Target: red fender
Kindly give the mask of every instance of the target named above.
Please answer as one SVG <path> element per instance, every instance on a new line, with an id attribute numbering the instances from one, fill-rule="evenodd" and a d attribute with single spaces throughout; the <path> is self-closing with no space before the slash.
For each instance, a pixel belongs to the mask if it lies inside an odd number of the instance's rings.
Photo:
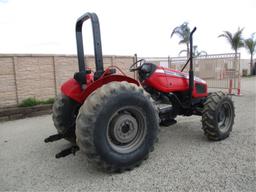
<path id="1" fill-rule="evenodd" d="M 117 82 L 126 81 L 130 83 L 137 84 L 135 85 L 140 86 L 139 82 L 127 76 L 121 75 L 110 75 L 99 79 L 87 86 L 85 90 L 82 90 L 80 84 L 74 79 L 73 78 L 65 82 L 61 87 L 61 92 L 65 95 L 71 98 L 79 103 L 83 104 L 86 98 L 94 91 L 105 84 L 115 81 Z"/>

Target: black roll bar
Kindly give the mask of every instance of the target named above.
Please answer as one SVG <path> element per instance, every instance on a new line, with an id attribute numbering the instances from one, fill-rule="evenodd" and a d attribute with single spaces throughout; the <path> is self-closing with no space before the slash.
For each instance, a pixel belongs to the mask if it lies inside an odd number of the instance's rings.
<path id="1" fill-rule="evenodd" d="M 100 30 L 100 26 L 98 18 L 96 14 L 87 12 L 88 13 L 86 13 L 80 17 L 78 19 L 76 23 L 76 35 L 77 49 L 79 72 L 85 72 L 87 65 L 85 62 L 84 50 L 83 43 L 82 28 L 84 21 L 88 20 L 89 18 L 91 21 L 93 34 L 94 52 L 96 68 L 96 71 L 94 75 L 96 79 L 101 76 L 104 72 L 103 62 L 102 51 L 101 39 Z"/>

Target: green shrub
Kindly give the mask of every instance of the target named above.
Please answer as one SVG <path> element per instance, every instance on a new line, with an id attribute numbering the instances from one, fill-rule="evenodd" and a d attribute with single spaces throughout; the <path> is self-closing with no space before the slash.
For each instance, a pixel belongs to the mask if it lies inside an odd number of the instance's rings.
<path id="1" fill-rule="evenodd" d="M 55 100 L 54 98 L 50 98 L 46 100 L 42 100 L 40 101 L 41 103 L 39 104 L 53 104 Z"/>
<path id="2" fill-rule="evenodd" d="M 28 98 L 24 100 L 17 106 L 22 107 L 29 107 L 42 104 L 52 104 L 54 102 L 54 98 L 50 98 L 46 100 L 38 100 L 35 98 Z"/>

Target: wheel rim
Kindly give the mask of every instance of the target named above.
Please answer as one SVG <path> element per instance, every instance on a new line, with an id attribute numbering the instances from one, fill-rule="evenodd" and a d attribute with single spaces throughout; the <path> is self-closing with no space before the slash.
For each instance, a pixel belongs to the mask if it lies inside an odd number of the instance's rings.
<path id="1" fill-rule="evenodd" d="M 144 140 L 146 133 L 146 122 L 142 110 L 131 106 L 129 106 L 127 107 L 122 108 L 112 115 L 109 121 L 107 131 L 107 139 L 111 147 L 116 151 L 120 153 L 128 153 L 134 151 L 140 147 Z"/>
<path id="2" fill-rule="evenodd" d="M 232 113 L 231 107 L 229 103 L 223 103 L 221 106 L 220 110 L 218 114 L 218 126 L 220 131 L 223 132 L 227 132 L 229 130 L 231 123 L 232 119 L 231 114 L 232 116 L 231 112 Z"/>

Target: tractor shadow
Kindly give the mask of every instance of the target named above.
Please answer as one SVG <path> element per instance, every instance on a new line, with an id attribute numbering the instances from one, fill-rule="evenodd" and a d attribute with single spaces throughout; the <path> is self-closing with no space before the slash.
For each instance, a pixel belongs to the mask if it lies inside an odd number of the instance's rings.
<path id="1" fill-rule="evenodd" d="M 160 132 L 159 137 L 160 141 L 162 139 L 163 141 L 168 140 L 168 142 L 177 140 L 181 140 L 193 142 L 207 142 L 208 140 L 204 135 L 202 128 L 201 119 L 201 117 L 195 117 L 191 116 L 193 117 L 178 117 L 177 119 L 177 123 L 168 127 L 160 127 Z"/>

